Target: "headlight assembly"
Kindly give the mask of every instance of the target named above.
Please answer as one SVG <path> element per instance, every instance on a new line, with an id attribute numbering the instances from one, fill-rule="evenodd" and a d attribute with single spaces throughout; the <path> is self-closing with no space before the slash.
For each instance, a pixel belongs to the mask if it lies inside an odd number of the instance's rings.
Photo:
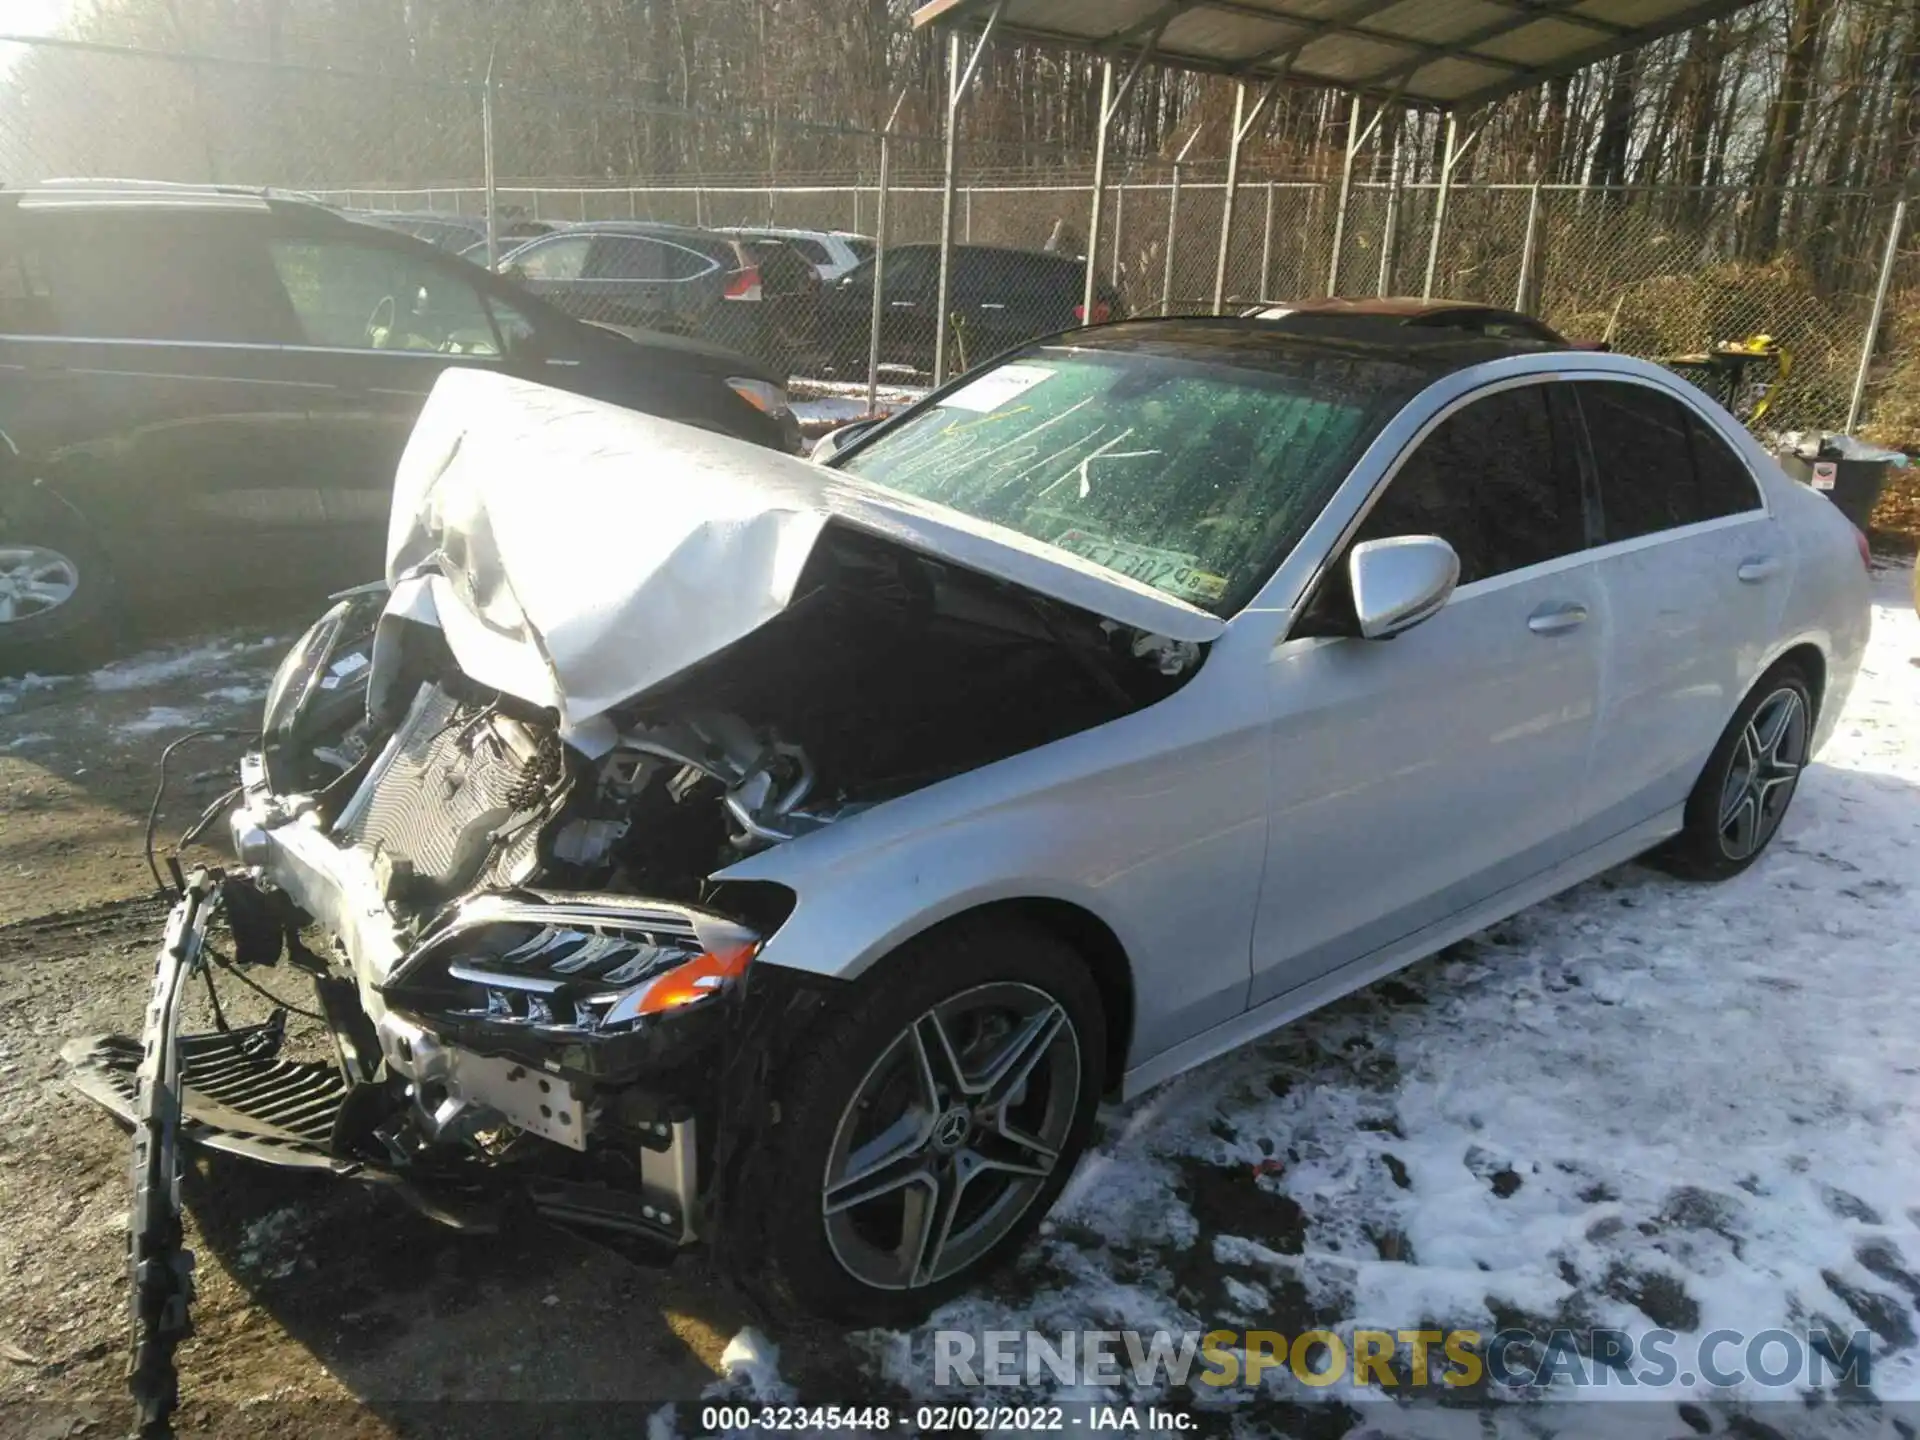
<path id="1" fill-rule="evenodd" d="M 642 1032 L 659 1018 L 706 1006 L 743 976 L 761 937 L 734 921 L 689 907 L 603 895 L 545 894 L 533 896 L 483 895 L 464 902 L 397 967 L 383 990 L 391 1003 L 426 1022 L 461 1033 L 588 1047 Z"/>
<path id="2" fill-rule="evenodd" d="M 741 377 L 729 377 L 725 382 L 735 393 L 762 412 L 777 417 L 790 409 L 788 394 L 780 385 L 753 378 Z"/>

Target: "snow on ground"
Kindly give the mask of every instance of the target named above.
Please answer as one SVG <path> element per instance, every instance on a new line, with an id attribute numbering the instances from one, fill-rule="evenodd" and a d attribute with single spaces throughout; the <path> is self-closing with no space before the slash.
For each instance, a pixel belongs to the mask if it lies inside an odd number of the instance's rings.
<path id="1" fill-rule="evenodd" d="M 808 380 L 803 383 L 805 395 L 796 395 L 791 405 L 796 418 L 808 433 L 819 433 L 874 413 L 888 415 L 916 403 L 928 393 L 926 388 L 882 383 L 876 393 L 876 404 L 871 412 L 866 404 L 867 388 L 864 382 L 837 382 Z"/>
<path id="2" fill-rule="evenodd" d="M 148 651 L 110 663 L 92 673 L 89 681 L 96 692 L 113 692 L 147 688 L 189 676 L 222 675 L 242 666 L 248 656 L 258 660 L 262 651 L 278 650 L 284 642 L 269 636 L 256 639 L 215 641 L 191 646 L 177 646 Z"/>
<path id="3" fill-rule="evenodd" d="M 1693 1345 L 1712 1329 L 1872 1332 L 1872 1392 L 1882 1399 L 1920 1400 L 1915 1342 L 1920 1296 L 1920 950 L 1920 629 L 1905 568 L 1879 574 L 1871 650 L 1835 737 L 1807 776 L 1771 853 L 1745 875 L 1719 886 L 1684 884 L 1637 865 L 1610 873 L 1103 1117 L 1104 1133 L 1014 1275 L 946 1306 L 916 1332 L 863 1337 L 873 1372 L 922 1400 L 958 1399 L 933 1385 L 932 1330 L 1250 1329 L 1469 1328 L 1674 1330 L 1682 1371 L 1639 1396 L 1654 1433 L 1687 1433 L 1692 1398 L 1795 1400 L 1766 1408 L 1766 1423 L 1782 1433 L 1832 1426 L 1834 1413 L 1805 1411 L 1795 1389 L 1715 1391 L 1692 1371 Z M 1389 1433 L 1490 1433 L 1461 1413 L 1393 1405 L 1382 1390 L 1310 1390 L 1281 1368 L 1266 1374 L 1261 1400 L 1346 1401 L 1365 1427 Z M 1541 1433 L 1517 1406 L 1487 1422 L 1498 1433 Z M 1054 1392 L 1060 1398 L 1149 1401 L 1123 1390 Z M 1183 1405 L 1237 1403 L 1194 1390 L 1159 1397 Z M 1046 1394 L 1051 1383 L 981 1397 L 999 1402 Z"/>

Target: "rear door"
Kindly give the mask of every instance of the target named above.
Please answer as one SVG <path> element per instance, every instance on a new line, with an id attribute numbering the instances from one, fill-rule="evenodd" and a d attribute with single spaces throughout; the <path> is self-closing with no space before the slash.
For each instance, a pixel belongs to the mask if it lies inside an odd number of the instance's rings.
<path id="1" fill-rule="evenodd" d="M 1324 585 L 1342 586 L 1345 551 L 1364 539 L 1436 534 L 1452 543 L 1462 562 L 1460 585 L 1435 617 L 1387 641 L 1314 632 L 1316 617 L 1346 614 L 1335 590 L 1316 598 L 1271 659 L 1271 836 L 1256 925 L 1252 1004 L 1265 1002 L 1468 909 L 1568 858 L 1601 695 L 1607 628 L 1598 575 L 1586 551 L 1590 530 L 1578 463 L 1578 436 L 1546 384 L 1531 382 L 1471 398 L 1416 444 L 1336 560 Z"/>
<path id="2" fill-rule="evenodd" d="M 108 552 L 123 591 L 140 601 L 281 582 L 288 569 L 284 547 L 304 536 L 327 461 L 314 442 L 311 416 L 325 389 L 288 354 L 295 325 L 266 260 L 267 214 L 246 209 L 25 207 L 10 217 L 4 261 L 13 298 L 0 354 L 6 432 L 28 463 L 21 467 L 85 517 Z"/>
<path id="3" fill-rule="evenodd" d="M 1673 393 L 1635 379 L 1584 379 L 1574 382 L 1598 485 L 1604 545 L 1594 557 L 1612 618 L 1608 706 L 1598 731 L 1586 806 L 1596 838 L 1619 831 L 1683 804 L 1713 745 L 1758 669 L 1780 614 L 1787 577 L 1787 546 L 1752 476 L 1717 427 Z"/>

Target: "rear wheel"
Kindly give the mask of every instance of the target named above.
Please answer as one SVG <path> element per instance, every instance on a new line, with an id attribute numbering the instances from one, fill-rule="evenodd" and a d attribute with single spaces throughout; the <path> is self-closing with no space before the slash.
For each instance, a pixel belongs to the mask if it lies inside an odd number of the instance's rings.
<path id="1" fill-rule="evenodd" d="M 1749 693 L 1722 736 L 1687 802 L 1683 831 L 1652 857 L 1666 869 L 1686 879 L 1719 880 L 1738 874 L 1755 862 L 1780 828 L 1809 755 L 1815 713 L 1811 685 L 1798 667 L 1789 663 L 1772 669 Z"/>
<path id="2" fill-rule="evenodd" d="M 853 1004 L 805 1046 L 780 1097 L 785 1119 L 771 1174 L 786 1183 L 760 1187 L 774 1298 L 788 1306 L 851 1321 L 898 1321 L 922 1314 L 1016 1251 L 1056 1199 L 1087 1141 L 1100 1089 L 1105 1027 L 1097 992 L 1077 953 L 1045 933 L 1007 925 L 977 925 L 934 935 L 864 984 Z"/>
<path id="3" fill-rule="evenodd" d="M 0 542 L 0 673 L 20 673 L 31 670 L 53 673 L 68 672 L 99 657 L 111 639 L 113 581 L 106 557 L 80 525 L 44 522 L 25 526 Z"/>

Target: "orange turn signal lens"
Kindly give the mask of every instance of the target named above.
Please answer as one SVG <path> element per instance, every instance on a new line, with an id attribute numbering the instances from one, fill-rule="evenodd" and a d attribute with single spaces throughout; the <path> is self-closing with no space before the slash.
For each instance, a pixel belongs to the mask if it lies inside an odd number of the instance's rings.
<path id="1" fill-rule="evenodd" d="M 636 1009 L 639 1015 L 657 1014 L 702 1000 L 720 991 L 743 975 L 758 946 L 750 944 L 723 951 L 703 953 L 654 979 L 639 998 Z"/>

